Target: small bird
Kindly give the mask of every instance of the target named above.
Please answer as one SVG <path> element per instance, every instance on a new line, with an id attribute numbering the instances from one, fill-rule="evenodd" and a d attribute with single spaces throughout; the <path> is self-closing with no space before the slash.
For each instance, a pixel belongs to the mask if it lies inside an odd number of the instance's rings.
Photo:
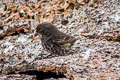
<path id="1" fill-rule="evenodd" d="M 73 45 L 76 40 L 75 38 L 62 32 L 58 30 L 56 26 L 51 23 L 47 22 L 43 22 L 45 23 L 38 24 L 38 27 L 37 25 L 35 36 L 40 35 L 42 35 L 42 40 L 41 38 L 43 48 L 48 52 L 55 55 L 61 56 L 66 55 L 69 51 L 70 47 Z"/>

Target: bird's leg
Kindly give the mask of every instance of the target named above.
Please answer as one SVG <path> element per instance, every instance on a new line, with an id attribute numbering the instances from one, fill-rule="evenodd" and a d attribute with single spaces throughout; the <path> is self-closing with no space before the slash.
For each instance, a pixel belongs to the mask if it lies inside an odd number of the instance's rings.
<path id="1" fill-rule="evenodd" d="M 39 55 L 37 55 L 39 56 L 34 59 L 37 60 L 38 59 L 39 60 L 43 59 L 43 54 L 41 53 L 44 53 L 43 49 Z"/>

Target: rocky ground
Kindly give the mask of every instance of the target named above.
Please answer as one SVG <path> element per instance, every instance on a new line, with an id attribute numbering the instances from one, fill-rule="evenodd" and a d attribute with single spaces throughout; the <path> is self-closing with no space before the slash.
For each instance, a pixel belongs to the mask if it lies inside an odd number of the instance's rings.
<path id="1" fill-rule="evenodd" d="M 0 2 L 0 80 L 120 80 L 120 3 L 116 0 L 58 0 L 2 0 Z M 44 51 L 41 45 L 41 38 L 35 38 L 33 37 L 36 25 L 45 21 L 49 21 L 58 27 L 58 29 L 62 31 L 75 37 L 77 40 L 73 47 L 75 51 L 74 54 L 69 54 L 69 55 L 50 58 L 43 58 L 51 53 Z"/>

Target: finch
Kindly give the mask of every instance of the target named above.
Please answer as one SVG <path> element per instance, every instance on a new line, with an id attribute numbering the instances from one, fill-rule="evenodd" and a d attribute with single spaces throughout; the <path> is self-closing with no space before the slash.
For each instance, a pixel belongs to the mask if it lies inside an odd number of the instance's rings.
<path id="1" fill-rule="evenodd" d="M 55 55 L 62 56 L 66 55 L 69 51 L 70 47 L 75 43 L 76 39 L 72 36 L 66 34 L 58 30 L 56 26 L 51 23 L 47 22 L 43 22 L 45 23 L 38 24 L 38 27 L 37 25 L 35 36 L 38 35 L 42 35 L 42 39 L 41 40 L 43 48 L 48 52 Z"/>

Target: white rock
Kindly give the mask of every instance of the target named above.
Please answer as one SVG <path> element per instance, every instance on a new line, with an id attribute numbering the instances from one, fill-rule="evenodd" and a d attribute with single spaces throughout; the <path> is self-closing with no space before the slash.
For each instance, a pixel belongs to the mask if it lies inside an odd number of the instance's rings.
<path id="1" fill-rule="evenodd" d="M 120 17 L 118 14 L 114 14 L 111 16 L 109 17 L 112 18 L 116 21 L 119 21 Z"/>
<path id="2" fill-rule="evenodd" d="M 12 46 L 8 46 L 10 47 L 4 49 L 4 53 L 6 53 L 14 48 L 13 44 Z"/>
<path id="3" fill-rule="evenodd" d="M 100 30 L 98 30 L 98 35 L 100 35 L 105 31 L 102 29 Z"/>
<path id="4" fill-rule="evenodd" d="M 88 49 L 85 53 L 84 55 L 83 53 L 83 59 L 88 59 L 90 57 L 91 51 L 95 51 L 92 49 Z"/>
<path id="5" fill-rule="evenodd" d="M 103 24 L 104 28 L 109 29 L 110 29 L 109 22 L 103 22 Z"/>
<path id="6" fill-rule="evenodd" d="M 13 45 L 11 42 L 6 41 L 3 45 L 8 46 Z"/>
<path id="7" fill-rule="evenodd" d="M 20 13 L 25 13 L 24 10 L 20 10 Z"/>
<path id="8" fill-rule="evenodd" d="M 0 34 L 3 33 L 3 30 L 0 30 Z"/>
<path id="9" fill-rule="evenodd" d="M 15 41 L 18 42 L 23 43 L 27 41 L 27 38 L 25 36 L 21 36 Z"/>
<path id="10" fill-rule="evenodd" d="M 82 32 L 85 30 L 82 28 L 81 28 L 77 31 Z"/>
<path id="11" fill-rule="evenodd" d="M 30 58 L 29 58 L 26 56 L 25 55 L 24 60 L 26 60 L 27 62 L 31 62 L 36 58 L 33 56 Z"/>
<path id="12" fill-rule="evenodd" d="M 104 10 L 103 10 L 99 12 L 102 14 L 104 14 Z"/>

